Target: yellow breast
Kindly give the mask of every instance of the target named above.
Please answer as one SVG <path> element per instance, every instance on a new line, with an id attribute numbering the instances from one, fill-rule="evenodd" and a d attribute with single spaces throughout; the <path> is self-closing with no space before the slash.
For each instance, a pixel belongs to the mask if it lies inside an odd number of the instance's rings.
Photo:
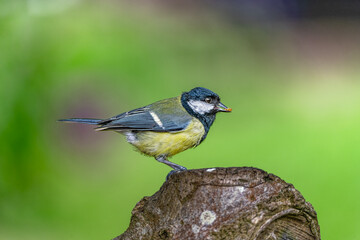
<path id="1" fill-rule="evenodd" d="M 155 157 L 161 155 L 166 155 L 170 157 L 176 154 L 193 147 L 197 146 L 200 142 L 205 132 L 205 130 L 203 125 L 198 119 L 194 118 L 193 119 L 186 129 L 182 131 L 173 133 L 161 132 L 153 132 L 149 131 L 143 132 L 138 132 L 136 135 L 137 141 L 131 142 L 138 150 L 147 155 Z"/>

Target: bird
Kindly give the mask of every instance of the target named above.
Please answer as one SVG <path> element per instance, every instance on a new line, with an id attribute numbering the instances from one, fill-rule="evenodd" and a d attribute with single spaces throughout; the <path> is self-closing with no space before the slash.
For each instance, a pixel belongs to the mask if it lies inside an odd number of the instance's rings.
<path id="1" fill-rule="evenodd" d="M 167 159 L 187 149 L 196 147 L 204 141 L 208 134 L 210 128 L 215 120 L 217 112 L 229 112 L 233 111 L 222 103 L 221 104 L 219 95 L 206 88 L 200 87 L 196 87 L 187 92 L 184 92 L 179 96 L 158 101 L 154 103 L 105 119 L 79 118 L 60 119 L 59 121 L 96 125 L 95 131 L 114 131 L 125 135 L 127 141 L 134 146 L 140 152 L 146 155 L 153 157 L 158 161 L 165 164 L 174 169 L 173 171 L 182 171 L 187 170 L 187 168 L 172 162 Z"/>

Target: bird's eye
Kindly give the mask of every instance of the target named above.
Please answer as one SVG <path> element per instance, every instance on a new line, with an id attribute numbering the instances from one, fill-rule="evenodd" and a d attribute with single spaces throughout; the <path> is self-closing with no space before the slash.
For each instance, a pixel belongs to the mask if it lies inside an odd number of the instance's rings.
<path id="1" fill-rule="evenodd" d="M 210 98 L 205 98 L 205 102 L 207 103 L 211 103 L 212 101 L 212 99 Z"/>

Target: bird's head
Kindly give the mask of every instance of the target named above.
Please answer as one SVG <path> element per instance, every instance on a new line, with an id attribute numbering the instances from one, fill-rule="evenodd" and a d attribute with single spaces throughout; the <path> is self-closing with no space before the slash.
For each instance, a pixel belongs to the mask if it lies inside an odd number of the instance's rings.
<path id="1" fill-rule="evenodd" d="M 183 93 L 181 97 L 182 103 L 185 108 L 189 111 L 190 109 L 190 114 L 192 113 L 198 117 L 209 115 L 214 115 L 218 112 L 229 112 L 233 111 L 220 102 L 220 97 L 215 93 L 208 89 L 200 87 L 196 87 L 188 92 Z"/>

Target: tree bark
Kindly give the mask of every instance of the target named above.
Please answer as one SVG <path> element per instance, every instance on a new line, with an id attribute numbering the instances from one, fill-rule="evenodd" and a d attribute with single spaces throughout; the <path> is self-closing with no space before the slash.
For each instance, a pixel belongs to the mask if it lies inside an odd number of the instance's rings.
<path id="1" fill-rule="evenodd" d="M 153 196 L 143 198 L 133 209 L 130 225 L 126 231 L 113 240 L 137 240 L 203 239 L 270 240 L 320 240 L 320 231 L 315 210 L 292 185 L 287 183 L 276 176 L 259 169 L 246 167 L 238 168 L 228 168 L 198 169 L 174 173 Z"/>

